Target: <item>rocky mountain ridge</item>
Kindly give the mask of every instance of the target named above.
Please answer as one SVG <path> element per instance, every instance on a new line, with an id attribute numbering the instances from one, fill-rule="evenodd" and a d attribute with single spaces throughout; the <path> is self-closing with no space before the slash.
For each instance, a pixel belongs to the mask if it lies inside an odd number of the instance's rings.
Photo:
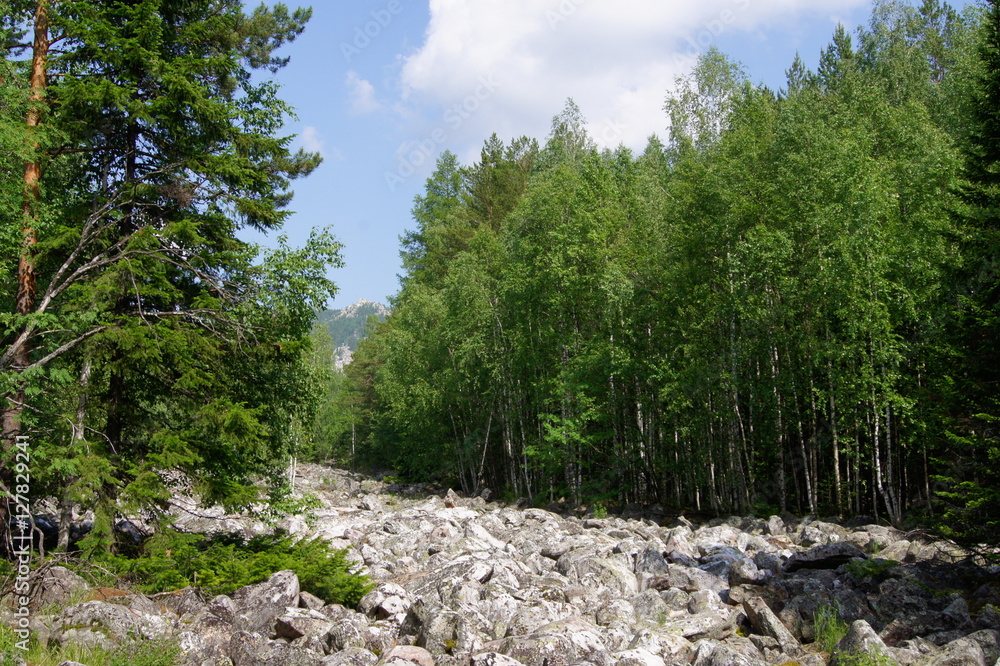
<path id="1" fill-rule="evenodd" d="M 340 370 L 350 362 L 359 341 L 365 336 L 367 321 L 370 316 L 377 316 L 381 322 L 389 315 L 389 309 L 382 304 L 362 298 L 358 302 L 341 309 L 328 310 L 317 314 L 316 321 L 318 325 L 326 327 L 329 331 L 335 349 L 333 362 L 336 369 Z"/>
<path id="2" fill-rule="evenodd" d="M 973 563 L 952 544 L 882 526 L 777 517 L 719 519 L 697 526 L 681 518 L 659 521 L 639 518 L 578 516 L 460 497 L 454 491 L 388 483 L 317 465 L 301 465 L 295 492 L 316 497 L 322 506 L 307 516 L 288 516 L 279 526 L 295 535 L 323 537 L 347 551 L 377 585 L 354 610 L 326 602 L 300 590 L 295 574 L 287 570 L 230 595 L 204 599 L 196 588 L 157 595 L 124 594 L 72 604 L 57 613 L 32 617 L 34 632 L 47 641 L 109 644 L 134 639 L 174 638 L 182 645 L 184 664 L 251 666 L 270 664 L 305 664 L 427 666 L 658 666 L 662 665 L 727 666 L 870 664 L 1000 666 L 1000 571 Z M 200 532 L 241 530 L 250 536 L 268 529 L 261 522 L 212 510 L 177 510 L 177 527 Z M 52 568 L 38 587 L 36 607 L 66 599 L 86 583 L 66 570 Z M 816 645 L 815 617 L 830 608 L 851 628 L 830 655 Z"/>

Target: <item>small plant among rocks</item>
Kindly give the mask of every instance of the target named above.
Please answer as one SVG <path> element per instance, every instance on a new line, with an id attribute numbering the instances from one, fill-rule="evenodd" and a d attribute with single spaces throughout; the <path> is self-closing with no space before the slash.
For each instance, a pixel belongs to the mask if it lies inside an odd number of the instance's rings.
<path id="1" fill-rule="evenodd" d="M 839 619 L 839 606 L 835 603 L 818 606 L 814 616 L 814 625 L 816 638 L 815 642 L 824 652 L 831 653 L 837 644 L 846 634 L 848 630 L 848 625 Z"/>
<path id="2" fill-rule="evenodd" d="M 172 666 L 179 661 L 181 651 L 177 642 L 168 640 L 136 642 L 116 647 L 110 650 L 94 646 L 77 644 L 45 646 L 36 641 L 32 640 L 26 652 L 15 646 L 19 639 L 10 627 L 0 623 L 0 666 L 14 666 L 25 663 L 35 666 L 53 666 L 68 661 L 90 664 L 101 664 L 107 666 Z"/>

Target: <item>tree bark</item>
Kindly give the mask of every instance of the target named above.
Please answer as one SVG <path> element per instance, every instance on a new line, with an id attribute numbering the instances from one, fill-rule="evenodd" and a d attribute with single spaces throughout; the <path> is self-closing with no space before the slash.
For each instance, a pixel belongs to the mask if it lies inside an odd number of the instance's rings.
<path id="1" fill-rule="evenodd" d="M 37 273 L 34 259 L 38 236 L 37 225 L 40 190 L 41 162 L 35 154 L 25 166 L 23 184 L 22 250 L 18 268 L 16 302 L 16 314 L 27 315 L 34 311 L 37 297 Z M 29 82 L 30 87 L 29 106 L 26 121 L 28 138 L 32 145 L 33 152 L 37 153 L 40 143 L 37 137 L 37 128 L 41 125 L 46 86 L 46 64 L 50 42 L 48 30 L 48 0 L 38 0 L 35 11 L 33 50 Z M 21 432 L 21 421 L 25 400 L 25 388 L 22 382 L 12 395 L 8 395 L 4 405 L 2 426 L 4 452 L 9 451 Z M 11 365 L 15 371 L 20 372 L 30 364 L 31 344 L 27 341 L 18 347 Z"/>

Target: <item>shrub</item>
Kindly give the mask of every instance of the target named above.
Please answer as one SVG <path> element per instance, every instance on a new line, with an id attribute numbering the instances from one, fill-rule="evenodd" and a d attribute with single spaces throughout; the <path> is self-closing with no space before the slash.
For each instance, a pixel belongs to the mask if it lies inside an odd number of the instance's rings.
<path id="1" fill-rule="evenodd" d="M 296 541 L 289 536 L 278 533 L 258 536 L 248 540 L 237 534 L 220 534 L 209 537 L 166 530 L 147 540 L 140 557 L 134 559 L 116 558 L 117 569 L 143 593 L 153 593 L 193 586 L 201 587 L 209 595 L 229 594 L 241 587 L 265 580 L 276 571 L 291 570 L 295 572 L 303 589 L 329 602 L 353 607 L 372 587 L 367 577 L 355 572 L 346 558 L 347 551 L 330 548 L 329 544 L 320 538 Z"/>
<path id="2" fill-rule="evenodd" d="M 878 558 L 869 558 L 871 559 L 853 560 L 846 564 L 846 572 L 860 580 L 881 576 L 889 570 L 900 564 L 896 561 Z"/>

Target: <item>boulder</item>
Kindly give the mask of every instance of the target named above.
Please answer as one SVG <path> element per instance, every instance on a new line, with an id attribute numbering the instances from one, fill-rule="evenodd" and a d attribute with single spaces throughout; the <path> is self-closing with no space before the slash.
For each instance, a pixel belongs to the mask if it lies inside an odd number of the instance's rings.
<path id="1" fill-rule="evenodd" d="M 233 635 L 229 648 L 229 656 L 234 666 L 271 666 L 278 664 L 285 666 L 314 666 L 322 659 L 323 655 L 300 647 L 294 646 L 282 641 L 270 640 L 256 633 L 241 631 Z"/>
<path id="2" fill-rule="evenodd" d="M 749 558 L 744 557 L 732 563 L 729 573 L 729 583 L 730 587 L 741 585 L 753 585 L 765 583 L 769 576 L 769 572 L 766 573 L 760 570 L 754 560 Z"/>
<path id="3" fill-rule="evenodd" d="M 124 604 L 114 604 L 101 601 L 91 601 L 71 606 L 60 613 L 53 621 L 51 637 L 59 645 L 81 644 L 110 649 L 118 644 L 139 638 L 150 640 L 157 640 L 169 637 L 175 628 L 175 621 L 156 612 L 137 611 Z"/>
<path id="4" fill-rule="evenodd" d="M 872 654 L 889 655 L 887 646 L 866 621 L 858 620 L 851 624 L 846 634 L 836 645 L 832 653 L 828 666 L 835 666 L 842 661 L 847 661 L 839 659 L 841 655 Z"/>
<path id="5" fill-rule="evenodd" d="M 414 664 L 417 666 L 435 666 L 435 660 L 432 654 L 425 649 L 417 646 L 405 645 L 398 645 L 387 651 L 379 661 L 378 664 L 389 664 L 395 661 L 402 662 L 405 664 Z"/>
<path id="6" fill-rule="evenodd" d="M 271 575 L 267 581 L 243 587 L 233 593 L 232 598 L 235 608 L 237 629 L 269 637 L 273 635 L 275 619 L 289 607 L 293 608 L 298 607 L 300 587 L 298 578 L 293 571 L 285 570 Z"/>
<path id="7" fill-rule="evenodd" d="M 90 587 L 85 579 L 66 568 L 61 566 L 53 566 L 45 570 L 31 606 L 33 610 L 43 609 L 46 605 L 62 605 L 82 600 L 83 595 Z"/>
<path id="8" fill-rule="evenodd" d="M 640 648 L 638 649 L 632 649 L 615 653 L 612 656 L 614 666 L 666 666 L 666 663 L 662 657 L 651 653 L 646 650 Z"/>
<path id="9" fill-rule="evenodd" d="M 924 657 L 917 662 L 917 666 L 990 666 L 992 662 L 987 662 L 983 649 L 976 640 L 966 637 L 951 642 L 945 645 L 939 650 Z"/>
<path id="10" fill-rule="evenodd" d="M 378 620 L 397 618 L 401 621 L 411 606 L 409 594 L 403 587 L 391 582 L 382 582 L 361 599 L 358 605 L 358 610 L 373 619 Z"/>
<path id="11" fill-rule="evenodd" d="M 759 653 L 755 654 L 746 654 L 718 641 L 703 641 L 699 646 L 692 664 L 694 666 L 765 666 L 766 662 Z"/>
<path id="12" fill-rule="evenodd" d="M 794 654 L 800 651 L 799 643 L 763 600 L 758 597 L 746 600 L 743 604 L 743 608 L 751 625 L 757 634 L 768 636 L 776 640 L 788 654 Z"/>
<path id="13" fill-rule="evenodd" d="M 308 636 L 320 638 L 325 641 L 334 624 L 327 616 L 318 611 L 301 608 L 286 608 L 284 613 L 275 619 L 275 632 L 278 637 L 293 640 Z"/>
<path id="14" fill-rule="evenodd" d="M 825 545 L 816 546 L 805 551 L 794 553 L 784 564 L 785 571 L 789 573 L 805 569 L 835 569 L 855 558 L 864 558 L 868 557 L 856 546 L 846 542 L 838 542 Z"/>
<path id="15" fill-rule="evenodd" d="M 378 656 L 367 650 L 355 647 L 351 647 L 336 652 L 325 657 L 318 662 L 324 666 L 374 666 L 378 661 Z"/>

